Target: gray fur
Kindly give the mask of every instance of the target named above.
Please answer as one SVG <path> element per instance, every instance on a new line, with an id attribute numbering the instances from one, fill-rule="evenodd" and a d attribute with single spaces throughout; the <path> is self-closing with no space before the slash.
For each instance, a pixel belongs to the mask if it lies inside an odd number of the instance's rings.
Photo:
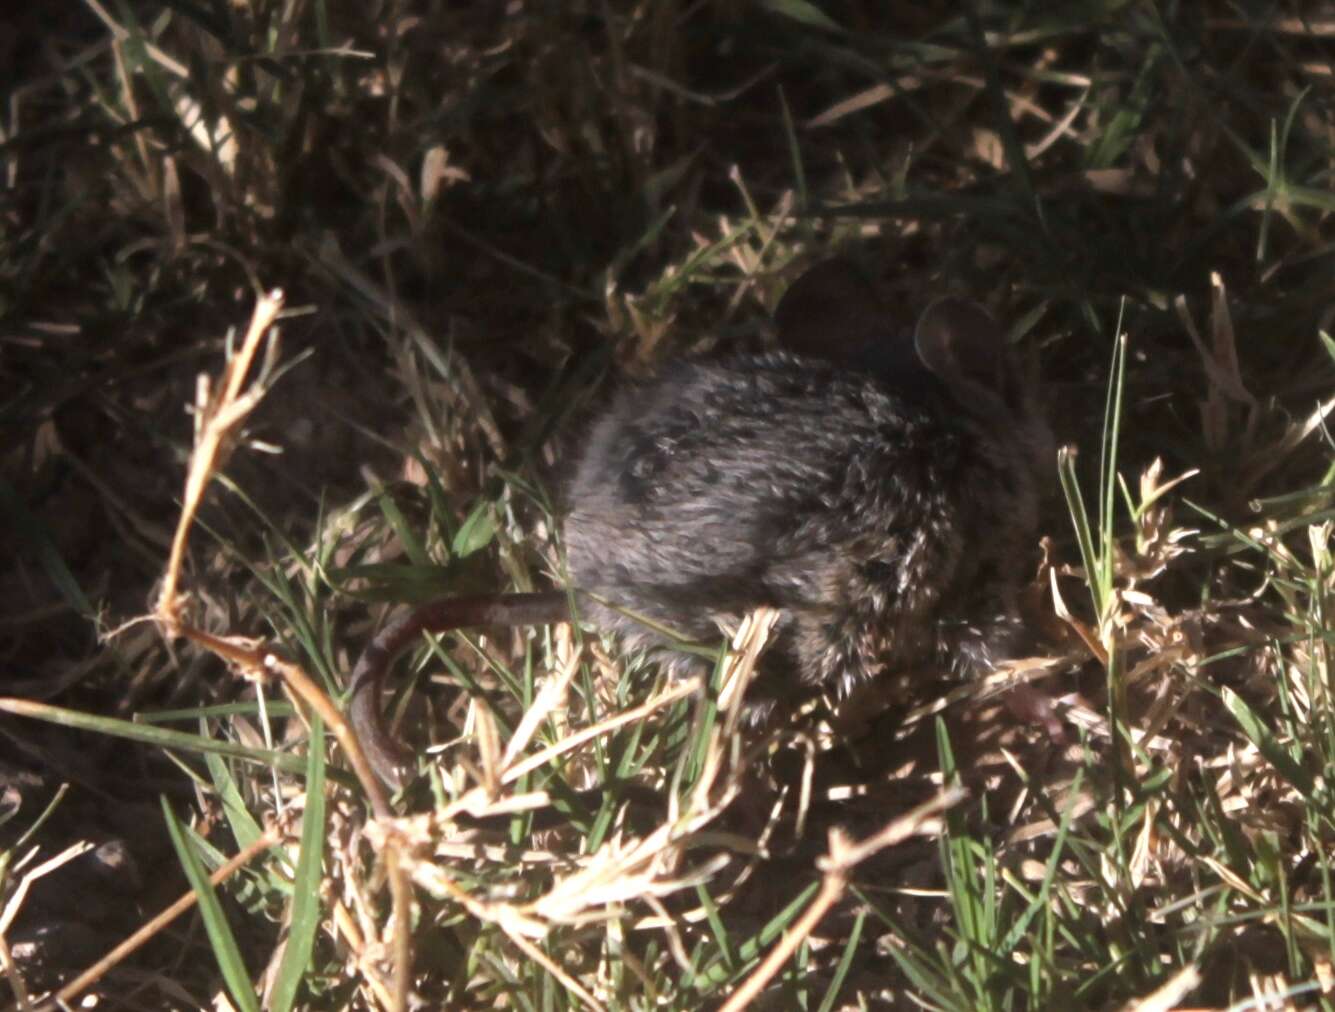
<path id="1" fill-rule="evenodd" d="M 944 299 L 925 310 L 915 335 L 867 332 L 880 310 L 873 295 L 837 261 L 822 265 L 794 284 L 777 312 L 781 346 L 802 349 L 669 365 L 655 380 L 625 389 L 590 431 L 569 490 L 565 540 L 574 586 L 706 643 L 757 605 L 773 605 L 782 611 L 776 642 L 763 663 L 769 673 L 757 686 L 763 698 L 832 687 L 841 696 L 883 671 L 934 662 L 984 669 L 1017 647 L 1016 588 L 1034 541 L 1040 487 L 1051 467 L 1052 438 L 1019 380 L 1000 331 L 981 308 L 960 299 Z M 659 635 L 617 611 L 583 597 L 583 614 L 636 649 L 661 644 Z"/>

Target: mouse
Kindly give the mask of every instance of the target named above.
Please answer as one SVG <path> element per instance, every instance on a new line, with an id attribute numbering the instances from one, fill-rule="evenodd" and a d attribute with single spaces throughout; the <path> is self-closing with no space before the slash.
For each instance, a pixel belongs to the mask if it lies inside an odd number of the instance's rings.
<path id="1" fill-rule="evenodd" d="M 697 642 L 714 639 L 760 605 L 780 612 L 746 705 L 762 721 L 788 701 L 823 691 L 842 699 L 891 671 L 941 663 L 969 676 L 1020 655 L 1025 636 L 1017 602 L 1026 560 L 1036 546 L 1040 500 L 1054 473 L 1054 442 L 1033 387 L 1018 366 L 1003 329 L 979 303 L 951 294 L 933 300 L 910 327 L 897 326 L 873 284 L 850 261 L 838 256 L 812 266 L 786 289 L 775 310 L 776 349 L 672 361 L 647 380 L 627 383 L 592 421 L 578 450 L 564 499 L 563 540 L 571 588 L 527 593 L 460 596 L 432 601 L 394 616 L 362 653 L 352 675 L 347 714 L 377 775 L 394 789 L 403 786 L 409 755 L 385 726 L 380 699 L 393 657 L 429 631 L 570 621 L 574 617 L 618 638 L 627 651 L 656 650 L 674 676 L 701 670 L 700 655 L 673 650 L 658 625 Z"/>

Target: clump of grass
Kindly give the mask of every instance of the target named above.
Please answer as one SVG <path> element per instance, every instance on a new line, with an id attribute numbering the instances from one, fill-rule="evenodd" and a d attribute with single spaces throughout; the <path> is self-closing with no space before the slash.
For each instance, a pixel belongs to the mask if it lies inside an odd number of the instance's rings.
<path id="1" fill-rule="evenodd" d="M 1320 13 L 1106 3 L 817 9 L 801 4 L 453 8 L 396 0 L 373 10 L 325 5 L 72 5 L 12 54 L 0 157 L 7 194 L 0 257 L 0 331 L 7 378 L 0 506 L 20 552 L 2 587 L 10 713 L 49 722 L 5 721 L 38 777 L 4 840 L 0 961 L 20 1004 L 92 962 L 60 963 L 45 981 L 40 934 L 67 918 L 42 891 L 125 800 L 166 789 L 170 811 L 142 837 L 171 838 L 205 929 L 136 955 L 150 999 L 117 970 L 88 985 L 134 1004 L 207 1005 L 224 988 L 238 1007 L 396 1006 L 411 992 L 450 1007 L 702 1007 L 759 985 L 761 1007 L 1325 1007 L 1330 946 L 1330 357 L 1328 48 Z M 560 581 L 560 465 L 615 371 L 647 372 L 668 356 L 764 344 L 764 316 L 800 264 L 835 248 L 867 264 L 911 317 L 927 293 L 954 287 L 987 301 L 1046 374 L 1058 432 L 1082 451 L 1064 472 L 1076 523 L 1057 509 L 1030 608 L 1052 654 L 977 686 L 889 685 L 910 712 L 883 714 L 864 738 L 799 722 L 771 739 L 735 733 L 721 679 L 690 697 L 590 635 L 561 629 L 460 635 L 423 645 L 397 709 L 405 734 L 434 745 L 415 789 L 374 815 L 374 789 L 349 776 L 336 713 L 239 686 L 201 653 L 169 650 L 146 624 L 92 646 L 89 628 L 118 626 L 156 597 L 191 441 L 179 408 L 266 281 L 288 292 L 283 333 L 296 365 L 246 421 L 228 474 L 204 500 L 182 574 L 198 632 L 260 641 L 333 703 L 384 602 Z M 954 786 L 969 799 L 853 865 L 831 828 L 860 841 Z M 73 782 L 53 816 L 38 816 L 63 779 Z M 100 952 L 128 933 L 107 922 Z"/>

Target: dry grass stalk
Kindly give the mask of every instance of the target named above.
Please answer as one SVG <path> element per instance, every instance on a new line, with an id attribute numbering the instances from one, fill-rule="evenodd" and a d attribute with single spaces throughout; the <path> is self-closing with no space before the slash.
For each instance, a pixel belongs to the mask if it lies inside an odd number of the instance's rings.
<path id="1" fill-rule="evenodd" d="M 736 797 L 745 773 L 745 754 L 736 741 L 745 690 L 778 612 L 768 608 L 747 617 L 736 634 L 722 679 L 720 717 L 709 737 L 698 782 L 684 800 L 670 799 L 668 816 L 648 835 L 637 838 L 614 832 L 603 845 L 590 854 L 564 857 L 577 865 L 572 873 L 557 876 L 541 896 L 519 903 L 478 897 L 463 887 L 442 858 L 461 857 L 512 865 L 514 853 L 451 846 L 455 820 L 462 815 L 478 818 L 501 816 L 550 804 L 546 791 L 500 796 L 500 789 L 630 722 L 645 720 L 658 710 L 700 690 L 697 679 L 674 684 L 641 705 L 568 735 L 528 757 L 521 755 L 546 715 L 561 704 L 579 659 L 571 656 L 545 685 L 519 723 L 500 760 L 480 758 L 469 766 L 481 770 L 482 782 L 433 815 L 383 821 L 367 828 L 375 845 L 401 854 L 404 870 L 429 894 L 456 902 L 478 920 L 496 925 L 526 957 L 538 961 L 589 1008 L 600 1009 L 605 1005 L 533 944 L 558 926 L 604 922 L 618 909 L 641 901 L 662 911 L 658 898 L 700 884 L 730 860 L 723 854 L 692 870 L 679 871 L 687 849 Z M 496 753 L 500 744 L 479 733 L 478 751 Z M 530 855 L 548 864 L 551 856 Z"/>
<path id="2" fill-rule="evenodd" d="M 162 588 L 156 606 L 156 617 L 163 623 L 168 635 L 175 635 L 180 625 L 181 602 L 178 588 L 187 540 L 204 493 L 213 476 L 224 467 L 235 445 L 236 430 L 267 392 L 267 369 L 251 387 L 243 392 L 242 388 L 266 335 L 271 337 L 265 364 L 271 365 L 277 353 L 277 335 L 271 328 L 282 308 L 284 297 L 281 290 L 273 290 L 258 301 L 249 328 L 237 352 L 226 364 L 219 381 L 215 384 L 203 373 L 198 380 L 194 422 L 195 436 L 182 507 L 173 539 Z"/>
<path id="3" fill-rule="evenodd" d="M 300 666 L 286 661 L 257 641 L 244 637 L 214 635 L 184 622 L 179 587 L 186 542 L 209 482 L 225 464 L 235 446 L 239 427 L 267 393 L 269 375 L 277 356 L 277 336 L 272 327 L 283 305 L 283 293 L 276 289 L 259 299 L 244 340 L 216 383 L 201 374 L 197 389 L 194 450 L 190 461 L 182 507 L 155 615 L 167 635 L 180 635 L 214 653 L 244 677 L 259 681 L 278 674 L 287 690 L 319 713 L 342 745 L 378 817 L 385 818 L 391 814 L 388 800 L 368 763 L 353 730 L 318 685 Z M 411 967 L 410 893 L 395 850 L 391 845 L 384 853 L 393 906 L 393 942 L 395 973 L 389 1008 L 407 1009 Z M 263 368 L 248 388 L 245 384 L 265 336 L 269 337 Z"/>
<path id="4" fill-rule="evenodd" d="M 42 1011 L 63 1008 L 145 944 L 177 918 L 192 908 L 197 903 L 197 895 L 193 890 L 185 893 L 169 906 L 148 921 L 116 947 L 54 994 L 41 1007 Z M 209 876 L 209 882 L 215 887 L 223 883 L 258 856 L 281 842 L 288 834 L 282 827 L 271 827 L 258 839 L 235 855 Z"/>
<path id="5" fill-rule="evenodd" d="M 965 798 L 963 789 L 951 788 L 886 825 L 882 830 L 860 842 L 850 842 L 840 829 L 830 833 L 828 854 L 817 864 L 823 875 L 820 891 L 798 921 L 790 928 L 751 975 L 720 1008 L 720 1012 L 739 1012 L 750 1005 L 830 910 L 844 897 L 851 871 L 860 863 L 880 850 L 898 843 L 917 833 L 936 834 L 941 830 L 935 818 Z"/>

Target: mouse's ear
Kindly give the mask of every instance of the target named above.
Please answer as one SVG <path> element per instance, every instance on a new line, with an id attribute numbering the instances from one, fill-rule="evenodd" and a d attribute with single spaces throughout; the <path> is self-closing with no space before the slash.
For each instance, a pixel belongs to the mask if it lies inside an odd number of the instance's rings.
<path id="1" fill-rule="evenodd" d="M 852 262 L 841 256 L 815 264 L 791 284 L 777 306 L 774 316 L 780 347 L 793 353 L 834 360 L 845 360 L 854 358 L 889 329 L 886 314 L 873 286 Z"/>
<path id="2" fill-rule="evenodd" d="M 1005 339 L 998 324 L 982 306 L 970 300 L 957 297 L 945 297 L 935 301 L 921 314 L 913 340 L 919 357 L 929 370 L 953 389 L 962 393 L 981 389 L 1006 397 L 1007 365 Z"/>

